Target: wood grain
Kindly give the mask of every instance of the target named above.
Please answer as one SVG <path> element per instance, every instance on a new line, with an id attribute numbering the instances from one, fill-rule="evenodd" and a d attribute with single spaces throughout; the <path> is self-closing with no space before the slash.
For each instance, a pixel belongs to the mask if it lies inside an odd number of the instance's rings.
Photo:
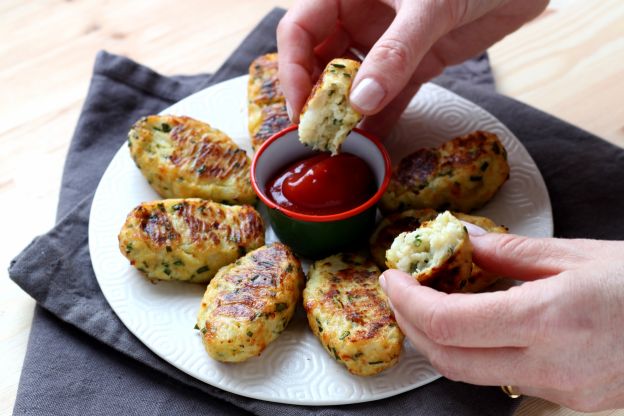
<path id="1" fill-rule="evenodd" d="M 624 90 L 624 4 L 618 0 L 593 1 L 575 0 L 558 10 L 550 12 L 509 36 L 489 50 L 499 91 L 566 120 L 620 146 L 624 146 L 624 106 L 620 104 Z"/>
<path id="2" fill-rule="evenodd" d="M 0 84 L 3 93 L 0 102 L 0 197 L 0 216 L 5 236 L 1 242 L 0 317 L 0 415 L 11 415 L 33 313 L 34 301 L 9 280 L 5 270 L 11 259 L 37 235 L 45 232 L 53 225 L 64 158 L 86 93 L 96 52 L 101 49 L 128 56 L 164 74 L 189 74 L 214 71 L 265 13 L 275 6 L 288 7 L 293 0 L 238 0 L 225 3 L 215 0 L 190 0 L 179 2 L 161 0 L 109 1 L 87 0 L 43 0 L 37 1 L 5 0 L 0 5 Z M 590 1 L 559 1 L 565 5 L 549 12 L 492 48 L 491 57 L 500 91 L 567 120 L 619 145 L 624 145 L 624 107 L 620 104 L 624 91 L 624 40 L 621 23 L 624 19 L 624 3 L 618 0 Z M 580 414 L 536 398 L 523 401 L 516 415 L 578 415 Z M 602 415 L 624 415 L 622 410 L 598 413 Z M 11 201 L 20 201 L 18 210 Z"/>

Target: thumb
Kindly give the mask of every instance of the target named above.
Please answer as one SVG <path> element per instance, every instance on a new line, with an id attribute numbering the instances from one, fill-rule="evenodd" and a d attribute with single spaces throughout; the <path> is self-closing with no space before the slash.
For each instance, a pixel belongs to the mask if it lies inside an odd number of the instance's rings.
<path id="1" fill-rule="evenodd" d="M 532 238 L 510 234 L 488 233 L 479 227 L 464 222 L 468 230 L 473 248 L 473 262 L 487 271 L 518 280 L 534 280 L 555 275 L 575 267 L 581 261 L 586 261 L 587 257 L 569 240 L 550 238 Z"/>
<path id="2" fill-rule="evenodd" d="M 407 1 L 400 4 L 394 20 L 385 32 L 372 47 L 363 62 L 354 81 L 350 96 L 350 103 L 360 112 L 365 115 L 372 115 L 377 113 L 397 97 L 404 88 L 408 84 L 421 60 L 438 38 L 442 36 L 449 18 L 437 2 L 429 2 Z"/>
<path id="3" fill-rule="evenodd" d="M 379 278 L 379 282 L 382 289 L 387 296 L 393 309 L 397 308 L 400 312 L 408 309 L 410 304 L 422 294 L 422 291 L 430 292 L 428 296 L 432 296 L 436 299 L 446 296 L 443 292 L 439 292 L 428 287 L 423 286 L 412 276 L 400 270 L 394 269 L 388 269 L 381 274 Z"/>

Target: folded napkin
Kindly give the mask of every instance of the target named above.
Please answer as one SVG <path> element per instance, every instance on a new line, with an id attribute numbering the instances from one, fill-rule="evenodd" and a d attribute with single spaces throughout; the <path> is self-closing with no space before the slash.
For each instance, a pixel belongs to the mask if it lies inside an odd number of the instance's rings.
<path id="1" fill-rule="evenodd" d="M 380 415 L 409 413 L 415 415 L 511 415 L 519 402 L 508 399 L 497 387 L 480 387 L 441 379 L 412 391 L 388 399 L 354 405 L 324 407 L 292 406 L 255 400 L 229 393 L 190 377 L 157 357 L 126 329 L 103 297 L 91 266 L 87 241 L 89 210 L 98 181 L 115 153 L 125 140 L 128 129 L 141 116 L 158 112 L 188 95 L 215 83 L 246 73 L 249 63 L 258 55 L 275 50 L 275 28 L 284 11 L 277 8 L 265 17 L 214 75 L 164 77 L 128 59 L 102 52 L 97 56 L 91 85 L 67 156 L 55 228 L 32 242 L 10 265 L 10 277 L 37 301 L 33 324 L 14 410 L 14 414 L 105 415 L 111 414 L 268 415 Z M 483 56 L 446 72 L 435 81 L 489 110 L 512 130 L 528 149 L 542 172 L 551 196 L 555 221 L 555 232 L 557 236 L 624 239 L 624 222 L 620 219 L 624 208 L 624 151 L 581 130 L 520 103 L 495 93 L 487 57 Z"/>

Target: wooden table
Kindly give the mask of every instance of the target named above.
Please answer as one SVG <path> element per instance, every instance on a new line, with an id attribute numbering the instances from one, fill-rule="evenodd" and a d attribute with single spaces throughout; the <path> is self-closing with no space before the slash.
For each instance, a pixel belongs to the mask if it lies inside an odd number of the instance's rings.
<path id="1" fill-rule="evenodd" d="M 45 232 L 53 225 L 64 158 L 87 88 L 96 51 L 102 49 L 128 56 L 165 74 L 189 74 L 215 70 L 263 15 L 275 6 L 288 7 L 292 0 L 237 0 L 224 3 L 217 0 L 188 0 L 184 2 L 144 0 L 129 2 L 118 0 L 42 0 L 38 1 L 4 0 L 0 5 L 0 81 L 2 88 L 0 103 L 0 201 L 3 236 L 1 244 L 0 317 L 0 415 L 9 415 L 13 407 L 35 302 L 8 279 L 6 269 L 11 259 L 37 235 Z M 624 107 L 621 100 L 624 95 L 624 3 L 619 0 L 563 0 L 556 2 L 539 18 L 491 49 L 492 63 L 500 91 L 567 120 L 619 145 L 624 147 Z M 539 399 L 526 399 L 516 415 L 571 415 L 577 413 Z M 600 412 L 601 415 L 624 415 L 624 410 Z"/>

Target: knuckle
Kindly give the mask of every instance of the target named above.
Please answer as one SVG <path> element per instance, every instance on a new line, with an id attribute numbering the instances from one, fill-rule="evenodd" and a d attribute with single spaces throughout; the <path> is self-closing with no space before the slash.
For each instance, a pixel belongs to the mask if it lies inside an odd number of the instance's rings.
<path id="1" fill-rule="evenodd" d="M 295 37 L 298 37 L 297 34 L 308 34 L 307 30 L 296 21 L 291 18 L 287 14 L 279 21 L 276 30 L 276 35 L 278 39 L 291 40 Z"/>
<path id="2" fill-rule="evenodd" d="M 460 24 L 466 19 L 468 8 L 468 2 L 460 0 L 448 0 L 441 2 L 442 10 L 448 20 L 449 25 L 452 27 L 456 26 Z"/>
<path id="3" fill-rule="evenodd" d="M 443 301 L 436 304 L 436 306 L 432 309 L 431 314 L 424 329 L 425 335 L 430 339 L 436 343 L 444 345 L 450 342 L 454 337 L 454 329 L 449 318 L 450 314 L 448 303 Z"/>
<path id="4" fill-rule="evenodd" d="M 520 256 L 526 253 L 531 247 L 531 241 L 524 237 L 515 236 L 511 235 L 505 235 L 500 237 L 500 241 L 497 247 L 498 254 L 502 256 L 511 254 L 516 256 Z"/>
<path id="5" fill-rule="evenodd" d="M 557 270 L 576 263 L 588 260 L 584 254 L 580 254 L 559 243 L 555 239 L 537 238 L 532 238 L 514 235 L 501 235 L 498 239 L 495 250 L 495 254 L 502 257 L 515 257 L 538 264 L 549 269 Z"/>
<path id="6" fill-rule="evenodd" d="M 376 61 L 392 67 L 392 69 L 402 72 L 409 68 L 412 61 L 412 55 L 410 47 L 403 41 L 399 39 L 389 38 L 383 38 L 375 45 L 374 52 L 374 58 Z"/>
<path id="7" fill-rule="evenodd" d="M 532 262 L 536 264 L 553 264 L 562 261 L 561 257 L 561 253 L 553 252 L 553 248 L 546 239 L 540 239 L 511 235 L 505 235 L 500 237 L 495 249 L 498 257 L 511 257 L 521 259 Z"/>

